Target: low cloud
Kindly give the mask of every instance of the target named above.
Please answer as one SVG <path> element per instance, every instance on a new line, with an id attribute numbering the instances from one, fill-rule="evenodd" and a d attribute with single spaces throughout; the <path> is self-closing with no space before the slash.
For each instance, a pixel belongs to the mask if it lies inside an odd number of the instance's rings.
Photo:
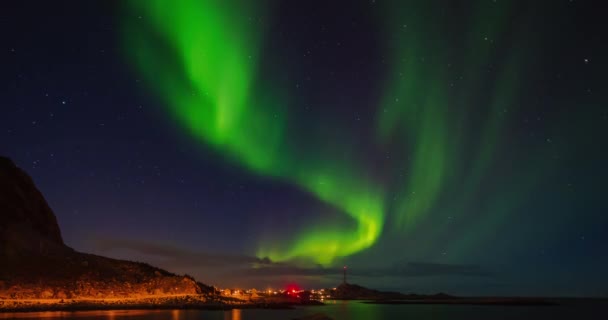
<path id="1" fill-rule="evenodd" d="M 262 277 L 266 278 L 279 277 L 335 277 L 340 274 L 341 269 L 318 266 L 303 266 L 291 263 L 279 263 L 271 261 L 270 259 L 244 255 L 232 255 L 212 253 L 194 252 L 171 246 L 132 240 L 120 239 L 100 239 L 95 243 L 97 249 L 103 253 L 114 252 L 122 250 L 128 250 L 142 256 L 151 256 L 162 259 L 165 266 L 177 269 L 195 269 L 199 268 L 208 270 L 213 269 L 227 277 Z M 415 262 L 409 262 L 384 268 L 357 268 L 349 269 L 349 277 L 371 277 L 375 278 L 388 277 L 404 278 L 409 277 L 455 276 L 464 277 L 494 277 L 494 274 L 477 265 Z"/>
<path id="2" fill-rule="evenodd" d="M 493 274 L 476 265 L 446 264 L 415 262 L 404 263 L 404 265 L 386 268 L 374 268 L 354 269 L 348 270 L 349 276 L 372 277 L 419 277 L 442 276 L 462 276 L 485 277 L 493 276 Z M 287 275 L 292 276 L 321 276 L 334 275 L 338 274 L 340 270 L 335 268 L 313 267 L 300 267 L 293 265 L 284 264 L 279 266 L 270 264 L 265 266 L 248 269 L 247 274 L 253 276 L 283 276 Z"/>
<path id="3" fill-rule="evenodd" d="M 274 264 L 267 258 L 259 258 L 251 256 L 241 255 L 231 255 L 212 253 L 194 252 L 171 246 L 139 241 L 123 239 L 98 239 L 95 243 L 95 247 L 100 251 L 105 253 L 120 250 L 127 250 L 138 253 L 142 255 L 153 256 L 165 259 L 171 261 L 171 265 L 178 267 L 215 267 L 219 268 L 228 267 L 259 267 Z"/>

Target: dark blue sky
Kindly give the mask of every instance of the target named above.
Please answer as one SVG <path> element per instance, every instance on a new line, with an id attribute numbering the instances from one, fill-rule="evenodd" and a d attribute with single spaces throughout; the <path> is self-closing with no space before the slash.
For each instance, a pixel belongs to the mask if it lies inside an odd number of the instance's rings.
<path id="1" fill-rule="evenodd" d="M 175 272 L 192 274 L 204 283 L 232 286 L 282 286 L 293 281 L 306 286 L 332 286 L 340 281 L 340 268 L 287 262 L 257 269 L 268 262 L 255 257 L 258 241 L 272 232 L 276 241 L 285 240 L 327 205 L 288 181 L 256 175 L 184 132 L 166 112 L 166 105 L 130 64 L 120 41 L 122 9 L 115 1 L 21 1 L 0 4 L 0 61 L 0 154 L 10 157 L 33 177 L 57 216 L 66 243 L 77 250 L 153 263 Z M 505 23 L 505 39 L 533 38 L 534 49 L 516 46 L 508 51 L 523 54 L 528 61 L 520 76 L 524 85 L 517 97 L 515 115 L 501 128 L 496 154 L 473 201 L 458 206 L 464 180 L 447 182 L 429 213 L 411 229 L 400 232 L 385 232 L 371 248 L 339 261 L 350 265 L 355 283 L 382 289 L 469 294 L 608 296 L 608 211 L 606 202 L 608 110 L 605 88 L 607 45 L 601 1 L 561 1 L 515 2 L 513 18 L 526 11 L 525 18 Z M 382 11 L 374 8 L 391 2 L 371 1 L 294 4 L 269 2 L 269 27 L 261 68 L 275 78 L 307 86 L 290 97 L 299 116 L 289 124 L 298 130 L 296 141 L 307 141 L 303 128 L 319 127 L 323 131 L 358 139 L 369 133 L 378 106 L 372 104 L 383 91 L 389 53 L 382 48 Z M 442 34 L 445 41 L 476 32 L 463 27 L 458 22 L 469 19 L 470 3 L 436 1 L 437 9 L 429 13 L 454 30 L 454 35 Z M 482 134 L 473 129 L 487 124 L 484 86 L 468 90 L 475 97 L 467 112 L 472 124 L 464 129 L 467 142 Z M 499 49 L 485 71 L 492 75 L 506 65 Z M 366 143 L 365 167 L 377 169 L 371 148 Z M 446 110 L 449 119 L 460 110 L 458 100 Z M 470 155 L 477 151 L 473 141 L 461 152 Z M 311 59 L 302 58 L 309 49 L 314 53 Z M 301 117 L 309 105 L 314 111 Z M 472 158 L 458 156 L 463 163 Z"/>

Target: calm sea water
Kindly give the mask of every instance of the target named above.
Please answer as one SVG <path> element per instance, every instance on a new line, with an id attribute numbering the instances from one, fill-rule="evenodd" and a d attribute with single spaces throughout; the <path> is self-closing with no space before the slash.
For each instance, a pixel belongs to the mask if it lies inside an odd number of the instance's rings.
<path id="1" fill-rule="evenodd" d="M 556 306 L 478 306 L 456 305 L 380 305 L 366 304 L 356 301 L 338 301 L 322 306 L 305 307 L 289 310 L 263 310 L 253 309 L 221 311 L 177 310 L 146 310 L 100 311 L 56 312 L 15 313 L 0 313 L 0 319 L 66 319 L 130 319 L 147 319 L 158 320 L 163 319 L 182 320 L 277 320 L 292 319 L 317 313 L 323 313 L 336 320 L 349 319 L 360 320 L 409 319 L 418 320 L 433 319 L 437 320 L 508 319 L 608 319 L 608 302 L 574 302 Z"/>

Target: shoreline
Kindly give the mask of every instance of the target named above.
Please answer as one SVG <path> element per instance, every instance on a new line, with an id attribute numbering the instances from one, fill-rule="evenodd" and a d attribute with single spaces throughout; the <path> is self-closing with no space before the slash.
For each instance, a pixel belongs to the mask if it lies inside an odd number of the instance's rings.
<path id="1" fill-rule="evenodd" d="M 221 310 L 244 309 L 294 309 L 294 304 L 255 304 L 233 305 L 211 304 L 189 305 L 172 305 L 168 304 L 164 305 L 140 304 L 127 305 L 111 304 L 68 304 L 64 305 L 52 305 L 48 306 L 36 305 L 31 305 L 15 307 L 10 307 L 6 308 L 0 307 L 0 314 L 5 313 L 17 313 L 40 312 L 65 312 L 88 311 L 135 310 Z"/>
<path id="2" fill-rule="evenodd" d="M 297 306 L 323 305 L 323 303 L 315 301 L 266 301 L 262 299 L 256 301 L 216 298 L 210 300 L 208 296 L 202 295 L 182 295 L 184 296 L 166 297 L 162 298 L 156 297 L 100 299 L 0 299 L 0 313 L 27 312 L 62 311 L 95 311 L 118 310 L 170 310 L 175 309 L 186 310 L 190 309 L 201 310 L 220 310 L 243 309 L 292 309 Z"/>

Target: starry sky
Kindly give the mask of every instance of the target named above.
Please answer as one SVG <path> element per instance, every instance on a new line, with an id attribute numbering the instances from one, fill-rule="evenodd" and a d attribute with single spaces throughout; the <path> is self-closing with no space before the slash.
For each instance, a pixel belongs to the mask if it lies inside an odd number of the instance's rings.
<path id="1" fill-rule="evenodd" d="M 154 264 L 217 286 L 273 288 L 294 284 L 304 287 L 336 286 L 341 280 L 342 265 L 349 265 L 350 281 L 380 289 L 428 293 L 441 291 L 469 295 L 525 295 L 608 296 L 608 207 L 606 203 L 608 110 L 605 88 L 607 46 L 600 1 L 567 0 L 545 1 L 295 1 L 136 0 L 132 1 L 25 1 L 1 3 L 0 151 L 30 173 L 56 213 L 66 243 L 77 250 Z"/>

